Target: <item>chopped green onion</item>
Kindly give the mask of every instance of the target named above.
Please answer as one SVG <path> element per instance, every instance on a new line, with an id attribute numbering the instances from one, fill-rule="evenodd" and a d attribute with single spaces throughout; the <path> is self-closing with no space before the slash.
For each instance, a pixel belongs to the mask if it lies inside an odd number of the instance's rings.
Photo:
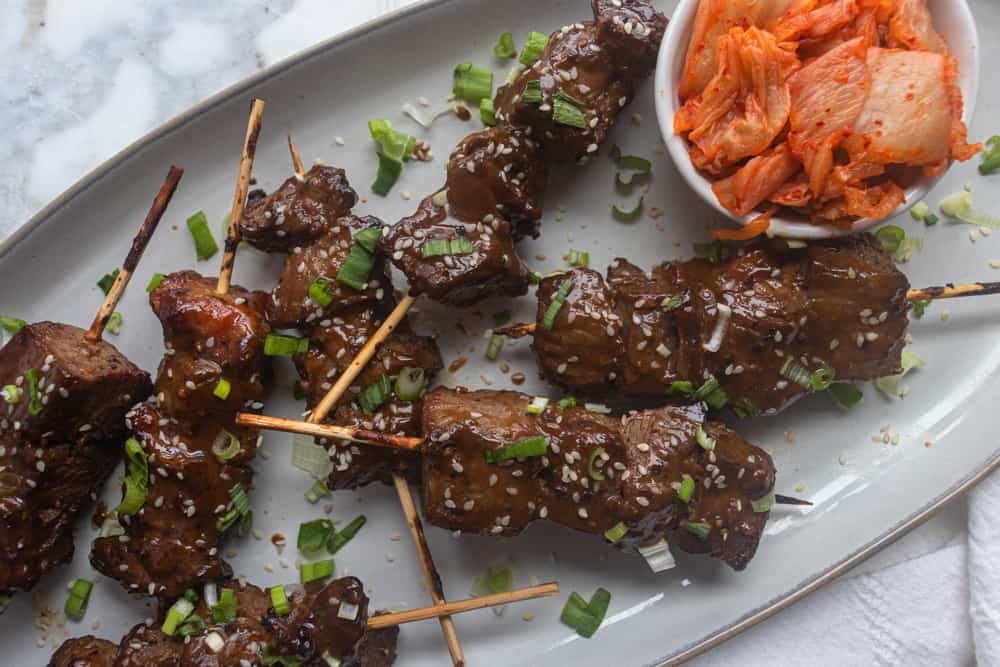
<path id="1" fill-rule="evenodd" d="M 229 588 L 222 588 L 219 592 L 219 600 L 217 604 L 211 606 L 210 610 L 213 618 L 216 623 L 221 625 L 225 625 L 236 620 L 237 616 L 237 605 L 234 590 Z"/>
<path id="2" fill-rule="evenodd" d="M 0 326 L 9 333 L 13 334 L 17 334 L 21 329 L 27 325 L 26 320 L 5 316 L 0 316 Z"/>
<path id="3" fill-rule="evenodd" d="M 353 237 L 350 253 L 338 272 L 337 281 L 357 290 L 362 290 L 366 288 L 371 271 L 374 266 L 376 245 L 381 233 L 378 228 L 367 228 L 356 233 Z"/>
<path id="4" fill-rule="evenodd" d="M 641 218 L 644 208 L 644 195 L 639 198 L 636 205 L 631 209 L 622 209 L 615 205 L 612 206 L 612 214 L 615 219 L 620 222 L 627 223 L 634 222 Z"/>
<path id="5" fill-rule="evenodd" d="M 801 365 L 798 361 L 791 357 L 788 357 L 778 372 L 781 376 L 805 388 L 810 388 L 812 375 L 808 369 Z"/>
<path id="6" fill-rule="evenodd" d="M 701 540 L 705 540 L 711 531 L 711 527 L 708 523 L 694 522 L 684 522 L 684 527 L 688 532 L 694 535 Z"/>
<path id="7" fill-rule="evenodd" d="M 146 287 L 147 294 L 156 289 L 164 279 L 166 277 L 164 274 L 156 272 L 158 273 L 154 273 Z"/>
<path id="8" fill-rule="evenodd" d="M 499 58 L 512 58 L 516 56 L 516 49 L 512 33 L 508 32 L 504 32 L 499 36 L 497 44 L 493 48 L 494 55 Z"/>
<path id="9" fill-rule="evenodd" d="M 712 438 L 704 431 L 703 426 L 699 424 L 696 431 L 696 440 L 699 446 L 708 451 L 714 450 L 717 442 L 716 439 Z"/>
<path id="10" fill-rule="evenodd" d="M 269 593 L 272 605 L 277 615 L 286 615 L 290 613 L 290 608 L 284 587 L 279 585 L 269 589 Z"/>
<path id="11" fill-rule="evenodd" d="M 577 403 L 576 398 L 572 396 L 568 396 L 563 398 L 558 401 L 558 407 L 565 409 L 576 407 Z"/>
<path id="12" fill-rule="evenodd" d="M 453 94 L 458 97 L 474 103 L 482 99 L 491 97 L 493 86 L 493 72 L 487 69 L 476 67 L 469 63 L 462 63 L 455 68 L 453 75 Z"/>
<path id="13" fill-rule="evenodd" d="M 526 83 L 521 96 L 521 101 L 526 104 L 532 104 L 541 102 L 542 97 L 541 80 L 529 80 Z"/>
<path id="14" fill-rule="evenodd" d="M 566 299 L 573 289 L 574 285 L 572 280 L 567 279 L 563 281 L 554 296 L 552 301 L 547 308 L 543 318 L 542 325 L 546 331 L 551 331 L 554 325 L 556 318 L 564 304 Z"/>
<path id="15" fill-rule="evenodd" d="M 395 381 L 394 392 L 399 399 L 405 401 L 413 401 L 417 400 L 428 383 L 424 369 L 415 367 L 405 367 L 400 372 Z"/>
<path id="16" fill-rule="evenodd" d="M 328 551 L 331 555 L 336 553 L 348 543 L 360 530 L 365 524 L 367 520 L 364 515 L 360 515 L 351 521 L 344 529 L 334 532 L 329 539 L 326 546 Z"/>
<path id="17" fill-rule="evenodd" d="M 116 279 L 120 272 L 120 269 L 116 268 L 113 272 L 104 275 L 97 283 L 97 285 L 106 296 L 108 294 Z"/>
<path id="18" fill-rule="evenodd" d="M 751 500 L 753 511 L 757 513 L 762 513 L 770 511 L 775 502 L 775 492 L 773 489 L 766 495 L 759 499 Z"/>
<path id="19" fill-rule="evenodd" d="M 930 213 L 924 218 L 924 222 L 926 226 L 933 226 L 937 224 L 940 220 L 938 216 L 934 213 Z"/>
<path id="20" fill-rule="evenodd" d="M 250 515 L 249 506 L 249 499 L 246 492 L 240 484 L 236 484 L 230 490 L 230 496 L 231 500 L 228 506 L 226 513 L 219 517 L 216 522 L 216 528 L 221 532 L 226 531 L 242 519 Z"/>
<path id="21" fill-rule="evenodd" d="M 179 597 L 169 609 L 165 621 L 161 627 L 161 631 L 168 636 L 175 636 L 179 627 L 194 611 L 195 605 L 191 600 L 186 597 Z"/>
<path id="22" fill-rule="evenodd" d="M 177 629 L 177 635 L 181 637 L 190 637 L 199 636 L 205 631 L 206 625 L 205 621 L 198 614 L 191 614 Z"/>
<path id="23" fill-rule="evenodd" d="M 530 67 L 537 61 L 548 44 L 549 39 L 546 35 L 532 30 L 528 35 L 520 56 L 519 62 L 526 67 Z"/>
<path id="24" fill-rule="evenodd" d="M 378 164 L 376 178 L 371 187 L 372 191 L 378 195 L 386 197 L 401 175 L 403 166 L 402 162 L 393 158 L 387 156 L 382 153 L 378 153 Z"/>
<path id="25" fill-rule="evenodd" d="M 396 131 L 388 120 L 380 119 L 375 119 L 368 122 L 370 134 L 379 146 L 378 152 L 379 160 L 378 173 L 371 189 L 380 196 L 386 196 L 401 174 L 403 162 L 412 158 L 416 142 L 415 137 Z M 362 283 L 367 280 L 367 271 L 365 277 Z M 338 280 L 344 281 L 338 275 Z"/>
<path id="26" fill-rule="evenodd" d="M 122 313 L 118 311 L 114 311 L 110 316 L 105 326 L 107 331 L 115 335 L 119 335 L 123 321 L 123 317 Z"/>
<path id="27" fill-rule="evenodd" d="M 971 208 L 972 202 L 970 192 L 963 190 L 948 197 L 943 200 L 940 205 L 940 210 L 946 215 L 953 218 L 957 218 L 959 214 L 964 210 Z"/>
<path id="28" fill-rule="evenodd" d="M 930 206 L 925 201 L 921 201 L 914 205 L 910 212 L 914 220 L 921 221 L 926 220 L 926 217 L 932 213 Z"/>
<path id="29" fill-rule="evenodd" d="M 584 405 L 584 409 L 590 412 L 601 414 L 611 414 L 611 409 L 607 406 L 603 404 L 586 402 Z"/>
<path id="30" fill-rule="evenodd" d="M 1000 170 L 1000 134 L 989 138 L 986 142 L 986 147 L 982 154 L 982 161 L 979 167 L 980 174 L 988 175 Z"/>
<path id="31" fill-rule="evenodd" d="M 967 190 L 963 191 L 947 198 L 941 203 L 940 208 L 943 213 L 954 220 L 968 224 L 995 229 L 1000 229 L 1000 218 L 976 211 L 973 207 L 971 195 Z"/>
<path id="32" fill-rule="evenodd" d="M 316 552 L 324 547 L 334 531 L 333 523 L 327 519 L 317 519 L 300 524 L 297 539 L 297 547 L 301 552 L 310 553 Z"/>
<path id="33" fill-rule="evenodd" d="M 881 228 L 876 232 L 876 236 L 881 243 L 888 254 L 893 255 L 898 251 L 906 235 L 903 229 L 894 225 L 888 225 Z"/>
<path id="34" fill-rule="evenodd" d="M 333 559 L 327 559 L 325 560 L 302 564 L 300 571 L 300 582 L 304 584 L 315 581 L 327 578 L 333 575 L 335 564 Z"/>
<path id="35" fill-rule="evenodd" d="M 480 118 L 483 125 L 492 127 L 496 125 L 495 111 L 493 99 L 487 97 L 480 100 Z"/>
<path id="36" fill-rule="evenodd" d="M 4 399 L 9 404 L 14 405 L 18 403 L 22 395 L 22 390 L 14 384 L 4 385 L 1 391 Z"/>
<path id="37" fill-rule="evenodd" d="M 231 383 L 224 378 L 220 378 L 217 383 L 215 388 L 212 394 L 221 400 L 227 400 L 231 391 Z"/>
<path id="38" fill-rule="evenodd" d="M 40 414 L 43 409 L 43 405 L 38 387 L 39 383 L 39 370 L 32 368 L 25 372 L 25 377 L 28 383 L 29 397 L 29 415 L 34 416 Z"/>
<path id="39" fill-rule="evenodd" d="M 661 302 L 661 306 L 664 311 L 671 311 L 676 309 L 682 304 L 683 300 L 680 295 L 674 295 L 666 299 Z"/>
<path id="40" fill-rule="evenodd" d="M 668 388 L 667 395 L 671 397 L 690 399 L 693 399 L 695 391 L 693 385 L 690 381 L 673 381 Z"/>
<path id="41" fill-rule="evenodd" d="M 211 450 L 220 462 L 226 462 L 236 457 L 241 452 L 241 441 L 234 435 L 225 429 L 221 429 L 213 442 Z"/>
<path id="42" fill-rule="evenodd" d="M 125 488 L 125 493 L 120 505 L 114 510 L 118 513 L 124 515 L 132 515 L 139 511 L 145 503 L 147 488 L 135 478 L 131 477 L 124 478 Z"/>
<path id="43" fill-rule="evenodd" d="M 208 259 L 215 255 L 218 250 L 218 246 L 209 228 L 207 219 L 203 211 L 199 211 L 186 220 L 186 224 L 194 241 L 196 252 L 196 256 L 199 261 Z"/>
<path id="44" fill-rule="evenodd" d="M 730 256 L 732 252 L 730 248 L 719 240 L 707 243 L 693 243 L 693 250 L 697 256 L 707 259 L 712 263 L 717 263 L 726 259 Z"/>
<path id="45" fill-rule="evenodd" d="M 485 355 L 489 360 L 494 361 L 496 360 L 505 343 L 505 337 L 498 334 L 492 334 L 486 350 Z"/>
<path id="46" fill-rule="evenodd" d="M 589 252 L 571 249 L 566 256 L 566 260 L 571 266 L 578 267 L 584 267 L 589 265 Z"/>
<path id="47" fill-rule="evenodd" d="M 563 98 L 557 95 L 552 104 L 554 122 L 565 125 L 582 129 L 587 128 L 587 123 L 584 115 L 580 108 Z"/>
<path id="48" fill-rule="evenodd" d="M 124 445 L 128 475 L 124 480 L 126 487 L 124 496 L 120 504 L 115 510 L 118 514 L 129 515 L 136 513 L 144 505 L 148 487 L 148 458 L 139 441 L 134 438 L 129 438 Z"/>
<path id="49" fill-rule="evenodd" d="M 582 637 L 589 638 L 593 636 L 602 624 L 610 604 L 611 595 L 606 589 L 598 588 L 593 595 L 589 603 L 585 601 L 579 594 L 572 592 L 565 605 L 560 618 L 567 625 L 573 629 Z"/>
<path id="50" fill-rule="evenodd" d="M 678 499 L 687 504 L 691 499 L 695 490 L 695 483 L 693 478 L 689 474 L 685 473 L 682 476 L 682 480 L 680 484 L 680 488 L 677 491 Z"/>
<path id="51" fill-rule="evenodd" d="M 863 395 L 862 391 L 852 384 L 842 383 L 836 383 L 831 385 L 827 391 L 831 398 L 837 406 L 844 410 L 850 410 L 863 402 Z"/>
<path id="52" fill-rule="evenodd" d="M 487 450 L 485 456 L 487 463 L 498 463 L 504 461 L 513 459 L 535 457 L 544 455 L 547 450 L 547 444 L 545 436 L 534 436 L 517 442 L 505 445 L 499 448 Z"/>
<path id="53" fill-rule="evenodd" d="M 467 255 L 473 253 L 473 246 L 471 241 L 466 238 L 454 238 L 452 239 L 433 239 L 425 241 L 421 247 L 422 256 L 426 258 L 440 256 L 444 256 Z"/>
<path id="54" fill-rule="evenodd" d="M 94 585 L 92 581 L 81 579 L 76 579 L 72 584 L 64 607 L 64 611 L 67 617 L 77 621 L 82 620 L 87 610 L 92 589 Z"/>
<path id="55" fill-rule="evenodd" d="M 366 414 L 371 414 L 377 410 L 390 397 L 392 390 L 392 385 L 388 375 L 383 375 L 374 383 L 364 388 L 358 396 L 357 400 L 358 404 Z"/>
<path id="56" fill-rule="evenodd" d="M 312 504 L 316 503 L 322 498 L 331 495 L 331 491 L 323 480 L 316 480 L 310 488 L 304 494 L 305 499 Z"/>
<path id="57" fill-rule="evenodd" d="M 536 285 L 540 284 L 540 283 L 543 278 L 542 274 L 538 272 L 532 272 L 529 276 L 529 280 L 531 284 Z"/>
<path id="58" fill-rule="evenodd" d="M 551 399 L 544 397 L 537 396 L 532 398 L 531 402 L 526 409 L 526 413 L 534 415 L 541 415 L 547 407 Z"/>
<path id="59" fill-rule="evenodd" d="M 270 356 L 290 356 L 294 354 L 307 352 L 310 339 L 303 337 L 302 338 L 279 334 L 268 334 L 265 340 L 264 351 L 265 355 Z"/>
<path id="60" fill-rule="evenodd" d="M 876 387 L 888 396 L 893 398 L 902 397 L 906 393 L 902 391 L 901 382 L 905 375 L 915 368 L 925 366 L 926 362 L 915 355 L 908 350 L 904 349 L 901 356 L 902 373 L 895 375 L 878 378 L 875 382 Z"/>
<path id="61" fill-rule="evenodd" d="M 291 462 L 294 467 L 307 472 L 316 479 L 323 479 L 330 473 L 331 464 L 329 454 L 325 448 L 314 443 L 313 438 L 298 433 L 293 439 Z"/>
<path id="62" fill-rule="evenodd" d="M 733 402 L 732 408 L 736 415 L 741 419 L 750 419 L 756 417 L 760 414 L 760 411 L 750 398 L 740 398 Z"/>
<path id="63" fill-rule="evenodd" d="M 623 522 L 619 522 L 614 526 L 603 533 L 607 540 L 613 543 L 617 542 L 628 534 L 628 527 Z"/>
<path id="64" fill-rule="evenodd" d="M 650 160 L 634 155 L 625 155 L 617 145 L 613 145 L 611 151 L 611 156 L 619 168 L 630 169 L 640 173 L 647 174 L 651 172 L 652 164 Z"/>
<path id="65" fill-rule="evenodd" d="M 587 471 L 590 478 L 597 481 L 602 481 L 606 479 L 602 472 L 595 466 L 595 464 L 599 458 L 606 456 L 605 448 L 596 448 L 589 453 Z"/>
<path id="66" fill-rule="evenodd" d="M 926 309 L 932 302 L 932 300 L 928 299 L 926 300 L 918 300 L 912 302 L 912 312 L 915 318 L 918 319 L 922 318 L 924 316 Z"/>
<path id="67" fill-rule="evenodd" d="M 720 410 L 726 406 L 728 402 L 728 395 L 714 376 L 710 376 L 693 394 L 694 401 L 703 401 L 711 408 L 715 410 Z"/>
<path id="68" fill-rule="evenodd" d="M 513 588 L 513 573 L 510 561 L 506 561 L 503 565 L 488 566 L 486 578 L 490 591 L 494 593 L 502 593 L 511 591 Z"/>
<path id="69" fill-rule="evenodd" d="M 832 368 L 825 364 L 810 375 L 810 386 L 813 391 L 820 392 L 827 390 L 832 385 L 835 374 Z"/>
<path id="70" fill-rule="evenodd" d="M 308 294 L 311 299 L 322 307 L 329 306 L 333 301 L 334 296 L 332 292 L 332 286 L 329 281 L 323 278 L 317 278 L 309 285 Z"/>

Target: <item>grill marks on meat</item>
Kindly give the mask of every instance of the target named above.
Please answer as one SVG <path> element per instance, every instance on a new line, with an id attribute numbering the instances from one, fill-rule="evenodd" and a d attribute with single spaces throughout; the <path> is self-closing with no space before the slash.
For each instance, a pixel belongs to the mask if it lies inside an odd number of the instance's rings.
<path id="1" fill-rule="evenodd" d="M 489 213 L 480 221 L 462 221 L 451 215 L 450 206 L 437 206 L 434 196 L 422 200 L 416 213 L 387 228 L 380 240 L 380 248 L 408 278 L 412 293 L 425 294 L 436 301 L 456 305 L 467 305 L 486 297 L 495 295 L 513 297 L 526 295 L 529 282 L 529 272 L 515 250 L 510 222 Z M 424 257 L 423 248 L 425 243 L 437 240 L 465 240 L 472 244 L 472 253 Z"/>
<path id="2" fill-rule="evenodd" d="M 358 198 L 356 192 L 349 186 L 344 170 L 315 164 L 306 174 L 289 178 L 271 196 L 266 196 L 259 190 L 251 193 L 245 212 L 238 225 L 239 238 L 262 250 L 268 252 L 288 252 L 294 247 L 307 245 L 327 232 L 330 222 L 348 214 L 356 203 Z"/>
<path id="3" fill-rule="evenodd" d="M 509 391 L 464 392 L 438 388 L 426 395 L 422 423 L 427 442 L 424 452 L 423 481 L 425 513 L 429 522 L 448 529 L 497 536 L 516 536 L 534 520 L 547 520 L 598 536 L 622 522 L 630 529 L 617 545 L 630 550 L 663 537 L 687 551 L 710 554 L 740 571 L 754 555 L 768 513 L 755 513 L 751 501 L 765 497 L 774 486 L 774 466 L 769 456 L 721 424 L 706 421 L 701 407 L 668 407 L 637 412 L 619 419 L 578 408 L 549 407 L 539 416 L 526 414 L 531 396 Z M 493 465 L 486 461 L 485 452 L 538 434 L 546 438 L 547 454 Z M 693 477 L 697 489 L 689 504 L 676 497 L 684 473 Z M 696 539 L 685 527 L 686 522 L 708 523 L 712 528 L 704 541 Z M 714 451 L 707 451 L 695 442 L 698 426 L 717 439 Z"/>
<path id="4" fill-rule="evenodd" d="M 784 250 L 766 241 L 750 244 L 721 264 L 699 259 L 656 266 L 649 274 L 622 259 L 614 261 L 605 284 L 592 272 L 577 270 L 568 275 L 586 287 L 572 291 L 551 332 L 538 328 L 533 346 L 545 377 L 565 387 L 594 394 L 611 392 L 616 385 L 596 382 L 594 378 L 617 379 L 617 388 L 634 397 L 662 398 L 672 381 L 687 380 L 697 385 L 714 375 L 732 400 L 749 399 L 758 410 L 773 414 L 808 390 L 780 375 L 789 357 L 812 372 L 827 364 L 839 381 L 866 381 L 900 372 L 900 356 L 905 343 L 908 282 L 872 235 L 860 235 L 849 239 L 812 244 L 801 250 Z M 602 319 L 591 322 L 578 315 L 572 325 L 567 320 L 579 305 L 570 302 L 576 292 L 602 295 L 604 304 L 610 291 L 612 306 L 590 307 Z M 598 323 L 609 322 L 616 313 L 622 323 L 621 344 L 615 355 L 615 337 L 600 334 Z M 544 313 L 561 278 L 544 279 L 539 292 L 539 316 Z M 578 334 L 582 320 L 591 336 Z"/>
<path id="5" fill-rule="evenodd" d="M 283 616 L 276 616 L 266 590 L 234 580 L 219 584 L 234 590 L 238 617 L 224 627 L 212 623 L 212 616 L 204 601 L 193 611 L 209 624 L 204 633 L 189 640 L 164 635 L 158 625 L 136 625 L 118 645 L 89 636 L 68 640 L 58 649 L 48 667 L 241 667 L 248 664 L 260 665 L 264 655 L 298 657 L 304 667 L 323 667 L 327 664 L 324 655 L 341 660 L 344 667 L 387 667 L 394 662 L 397 628 L 368 632 L 365 628 L 368 616 L 368 599 L 359 580 L 352 578 L 342 578 L 325 584 L 316 582 L 300 586 L 286 587 L 291 612 Z M 224 640 L 223 648 L 216 653 L 205 640 L 208 633 L 214 633 Z M 343 609 L 345 616 L 350 616 L 345 605 L 357 606 L 356 619 L 342 618 L 337 614 Z"/>
<path id="6" fill-rule="evenodd" d="M 497 216 L 509 222 L 516 240 L 525 236 L 536 238 L 539 234 L 538 226 L 542 216 L 542 201 L 547 181 L 547 165 L 539 157 L 535 142 L 501 128 L 488 128 L 483 131 L 471 134 L 460 142 L 450 157 L 447 168 L 447 197 L 451 212 L 457 219 L 470 222 L 483 220 L 488 216 Z"/>
<path id="7" fill-rule="evenodd" d="M 90 504 L 92 498 L 120 459 L 126 433 L 124 415 L 134 404 L 146 398 L 153 388 L 149 376 L 107 342 L 86 343 L 83 329 L 59 323 L 41 322 L 25 326 L 0 351 L 0 385 L 12 384 L 22 389 L 21 399 L 15 404 L 4 403 L 0 415 L 0 594 L 32 588 L 44 574 L 73 558 L 73 523 Z M 38 375 L 37 391 L 42 410 L 31 415 L 29 383 L 26 375 L 32 368 Z"/>
<path id="8" fill-rule="evenodd" d="M 295 246 L 284 263 L 277 286 L 272 292 L 267 311 L 268 319 L 274 328 L 307 328 L 313 326 L 327 314 L 353 305 L 380 300 L 391 285 L 388 269 L 382 258 L 378 256 L 365 290 L 356 290 L 337 281 L 337 276 L 351 251 L 354 235 L 365 229 L 382 226 L 381 221 L 373 217 L 360 218 L 347 215 L 329 221 L 328 229 L 304 247 Z M 325 279 L 334 302 L 326 309 L 309 297 L 309 286 L 317 279 Z"/>
<path id="9" fill-rule="evenodd" d="M 521 73 L 514 82 L 500 88 L 495 96 L 496 119 L 519 131 L 524 132 L 540 143 L 546 158 L 559 161 L 577 160 L 595 153 L 625 106 L 632 100 L 636 83 L 651 72 L 667 23 L 667 18 L 644 1 L 630 0 L 618 3 L 602 0 L 594 0 L 593 5 L 595 21 L 566 26 L 551 35 L 546 49 L 536 63 Z M 560 92 L 580 101 L 586 127 L 580 128 L 556 122 L 553 113 L 553 103 Z M 526 102 L 521 98 L 529 81 L 539 81 L 542 93 L 541 102 Z"/>
<path id="10" fill-rule="evenodd" d="M 147 455 L 150 471 L 149 486 L 144 506 L 134 515 L 120 517 L 127 541 L 116 537 L 97 538 L 91 552 L 91 562 L 100 572 L 116 579 L 130 591 L 172 599 L 195 583 L 227 577 L 231 572 L 219 553 L 222 536 L 215 523 L 230 503 L 230 490 L 237 484 L 248 492 L 253 483 L 250 463 L 256 454 L 257 431 L 234 426 L 235 412 L 259 409 L 265 392 L 262 382 L 266 368 L 262 345 L 270 329 L 262 315 L 265 295 L 233 286 L 227 295 L 215 294 L 215 280 L 187 271 L 168 275 L 150 295 L 151 305 L 163 326 L 166 351 L 156 382 L 156 396 L 127 415 L 127 423 Z M 211 450 L 224 430 L 240 440 L 240 452 L 223 463 Z M 212 394 L 220 378 L 231 383 L 230 397 L 223 401 Z"/>

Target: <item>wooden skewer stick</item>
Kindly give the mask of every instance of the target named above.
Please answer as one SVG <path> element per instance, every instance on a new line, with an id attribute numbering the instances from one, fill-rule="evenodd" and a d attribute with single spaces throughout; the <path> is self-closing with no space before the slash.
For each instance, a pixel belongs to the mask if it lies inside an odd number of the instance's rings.
<path id="1" fill-rule="evenodd" d="M 238 224 L 242 217 L 246 201 L 254 158 L 261 126 L 265 102 L 255 98 L 252 103 L 241 159 L 239 174 L 230 214 L 230 220 L 225 241 L 223 258 L 216 290 L 217 294 L 224 295 L 229 291 L 239 239 L 238 234 Z"/>
<path id="2" fill-rule="evenodd" d="M 369 619 L 367 625 L 368 629 L 379 629 L 432 618 L 439 618 L 446 614 L 451 615 L 499 605 L 543 597 L 559 595 L 560 589 L 557 582 L 550 582 L 508 592 L 450 602 L 445 604 L 415 609 L 397 613 L 374 616 Z"/>
<path id="3" fill-rule="evenodd" d="M 96 316 L 85 335 L 85 341 L 92 343 L 97 342 L 101 337 L 109 319 L 113 313 L 168 205 L 183 175 L 183 169 L 171 165 L 165 180 L 156 196 L 144 221 L 133 241 L 130 249 Z"/>
<path id="4" fill-rule="evenodd" d="M 421 438 L 401 436 L 363 429 L 325 424 L 317 424 L 309 422 L 247 413 L 238 413 L 235 420 L 238 425 L 259 429 L 273 430 L 329 438 L 352 441 L 360 444 L 371 445 L 405 451 L 420 451 L 425 441 Z M 775 505 L 812 506 L 812 502 L 794 497 L 776 494 Z"/>
<path id="5" fill-rule="evenodd" d="M 938 286 L 912 289 L 908 291 L 906 297 L 908 301 L 931 300 L 946 299 L 973 296 L 982 296 L 1000 294 L 1000 282 L 978 282 L 969 284 Z M 537 323 L 518 323 L 495 329 L 493 333 L 516 339 L 534 334 L 537 329 Z"/>
<path id="6" fill-rule="evenodd" d="M 408 296 L 401 301 L 374 335 L 368 341 L 350 365 L 312 411 L 308 419 L 309 424 L 317 425 L 321 423 L 371 359 L 380 343 L 396 328 L 414 302 L 414 298 Z M 405 516 L 417 549 L 420 563 L 425 575 L 432 599 L 437 608 L 446 604 L 442 583 L 426 541 L 422 524 L 416 511 L 406 478 L 397 470 L 393 475 L 393 481 Z M 439 620 L 454 667 L 463 667 L 465 663 L 464 655 L 451 615 L 440 615 Z M 297 174 L 304 175 L 304 170 L 292 137 L 288 134 L 288 143 Z"/>

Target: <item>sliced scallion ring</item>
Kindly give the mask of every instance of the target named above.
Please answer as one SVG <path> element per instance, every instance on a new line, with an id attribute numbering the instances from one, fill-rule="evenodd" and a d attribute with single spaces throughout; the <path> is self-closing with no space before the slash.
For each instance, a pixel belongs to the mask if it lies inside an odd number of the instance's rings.
<path id="1" fill-rule="evenodd" d="M 6 331 L 11 334 L 16 334 L 27 325 L 26 321 L 22 319 L 5 316 L 0 316 L 0 326 Z"/>
<path id="2" fill-rule="evenodd" d="M 684 527 L 687 531 L 696 537 L 701 540 L 705 540 L 711 531 L 711 525 L 706 523 L 698 522 L 684 522 Z"/>
<path id="3" fill-rule="evenodd" d="M 424 369 L 413 367 L 407 367 L 401 370 L 395 381 L 394 392 L 399 399 L 405 401 L 414 401 L 418 399 L 424 389 L 427 385 L 427 379 Z"/>
<path id="4" fill-rule="evenodd" d="M 290 356 L 296 354 L 303 353 L 308 350 L 309 340 L 307 337 L 296 337 L 280 334 L 268 334 L 265 340 L 264 349 L 264 354 L 268 356 Z"/>
<path id="5" fill-rule="evenodd" d="M 492 334 L 486 349 L 485 355 L 489 360 L 494 361 L 498 358 L 499 354 L 505 343 L 505 337 L 498 334 Z"/>
<path id="6" fill-rule="evenodd" d="M 324 560 L 302 564 L 300 571 L 300 582 L 304 584 L 314 581 L 325 579 L 333 575 L 335 567 L 335 563 L 333 559 L 326 559 Z"/>
<path id="7" fill-rule="evenodd" d="M 494 449 L 487 450 L 484 455 L 488 463 L 497 463 L 508 460 L 541 456 L 545 454 L 547 450 L 547 444 L 545 436 L 534 436 Z"/>
<path id="8" fill-rule="evenodd" d="M 525 83 L 525 85 L 521 95 L 521 101 L 526 104 L 533 104 L 541 102 L 542 98 L 541 80 L 530 80 Z"/>
<path id="9" fill-rule="evenodd" d="M 327 550 L 331 555 L 336 553 L 348 543 L 357 534 L 367 521 L 366 516 L 360 515 L 354 519 L 342 530 L 336 531 L 331 535 L 327 543 Z"/>
<path id="10" fill-rule="evenodd" d="M 572 280 L 568 279 L 563 281 L 553 296 L 553 299 L 547 308 L 543 317 L 542 326 L 546 331 L 551 331 L 555 323 L 557 317 L 567 298 L 574 288 L 574 284 Z"/>
<path id="11" fill-rule="evenodd" d="M 547 407 L 550 401 L 547 397 L 535 396 L 526 408 L 526 413 L 534 415 L 541 415 Z"/>
<path id="12" fill-rule="evenodd" d="M 123 314 L 119 311 L 114 311 L 109 317 L 105 327 L 108 332 L 115 335 L 119 335 L 120 333 L 123 322 Z"/>
<path id="13" fill-rule="evenodd" d="M 766 495 L 759 499 L 751 500 L 753 510 L 757 513 L 762 513 L 770 511 L 775 502 L 775 492 L 773 489 Z"/>
<path id="14" fill-rule="evenodd" d="M 227 400 L 231 392 L 231 383 L 224 378 L 220 378 L 217 383 L 213 391 L 214 396 L 221 400 Z"/>
<path id="15" fill-rule="evenodd" d="M 677 491 L 678 499 L 687 504 L 691 499 L 695 490 L 695 483 L 693 478 L 688 473 L 682 474 L 682 480 L 679 488 Z"/>
<path id="16" fill-rule="evenodd" d="M 529 67 L 533 65 L 539 58 L 547 46 L 549 41 L 548 36 L 540 32 L 532 31 L 528 35 L 520 56 L 519 61 L 522 65 Z"/>
<path id="17" fill-rule="evenodd" d="M 199 261 L 206 260 L 217 254 L 218 246 L 209 228 L 207 218 L 203 211 L 199 211 L 186 220 L 186 224 L 195 244 L 196 256 Z"/>
<path id="18" fill-rule="evenodd" d="M 284 586 L 279 585 L 269 589 L 269 594 L 272 605 L 277 615 L 286 615 L 290 613 L 290 608 Z"/>
<path id="19" fill-rule="evenodd" d="M 317 278 L 309 285 L 308 294 L 310 298 L 324 308 L 330 305 L 333 301 L 334 296 L 333 291 L 333 287 L 329 281 L 324 278 Z"/>
<path id="20" fill-rule="evenodd" d="M 608 541 L 614 543 L 620 540 L 628 534 L 628 527 L 623 522 L 619 522 L 614 526 L 606 531 L 605 531 L 604 535 Z"/>
<path id="21" fill-rule="evenodd" d="M 468 62 L 458 65 L 455 69 L 453 75 L 453 94 L 457 97 L 473 102 L 478 102 L 482 99 L 491 97 L 493 86 L 493 71 L 483 68 L 477 67 Z"/>
<path id="22" fill-rule="evenodd" d="M 211 448 L 212 452 L 220 462 L 226 462 L 237 456 L 241 450 L 241 443 L 239 439 L 227 430 L 222 429 L 217 435 Z"/>
<path id="23" fill-rule="evenodd" d="M 596 481 L 602 481 L 606 479 L 604 475 L 595 464 L 596 464 L 599 459 L 603 461 L 603 457 L 607 455 L 603 448 L 596 448 L 589 453 L 587 471 L 590 478 Z"/>
<path id="24" fill-rule="evenodd" d="M 366 414 L 372 414 L 387 401 L 392 392 L 392 385 L 388 375 L 382 375 L 379 380 L 369 385 L 362 390 L 358 396 L 357 400 L 358 404 Z"/>
<path id="25" fill-rule="evenodd" d="M 712 438 L 704 431 L 703 427 L 699 424 L 696 431 L 696 440 L 699 445 L 700 446 L 707 451 L 711 451 L 715 449 L 716 443 L 716 439 Z"/>
<path id="26" fill-rule="evenodd" d="M 82 620 L 86 612 L 89 602 L 90 595 L 94 585 L 93 581 L 81 579 L 76 579 L 72 584 L 64 607 L 64 611 L 67 617 L 77 621 Z"/>
<path id="27" fill-rule="evenodd" d="M 493 48 L 494 55 L 499 58 L 512 58 L 516 56 L 516 49 L 512 33 L 508 32 L 504 32 L 499 36 L 497 44 Z"/>

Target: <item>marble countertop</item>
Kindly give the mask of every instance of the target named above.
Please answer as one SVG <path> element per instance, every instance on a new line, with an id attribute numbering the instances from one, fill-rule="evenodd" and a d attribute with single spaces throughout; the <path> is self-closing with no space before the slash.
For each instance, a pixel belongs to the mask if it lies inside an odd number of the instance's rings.
<path id="1" fill-rule="evenodd" d="M 244 0 L 222 3 L 189 0 L 8 0 L 0 27 L 0 75 L 4 82 L 0 112 L 0 153 L 8 158 L 0 165 L 0 240 L 10 233 L 81 176 L 136 139 L 187 108 L 256 71 L 321 40 L 415 0 Z M 964 544 L 967 510 L 962 500 L 849 575 L 855 577 L 888 570 L 940 550 Z M 801 604 L 702 659 L 705 663 L 722 664 L 739 654 L 742 663 L 758 664 L 750 657 L 775 634 L 767 627 L 787 623 L 797 624 L 807 614 L 822 614 L 838 601 L 824 592 L 811 599 L 808 610 Z M 967 596 L 966 583 L 942 574 L 942 595 Z"/>

